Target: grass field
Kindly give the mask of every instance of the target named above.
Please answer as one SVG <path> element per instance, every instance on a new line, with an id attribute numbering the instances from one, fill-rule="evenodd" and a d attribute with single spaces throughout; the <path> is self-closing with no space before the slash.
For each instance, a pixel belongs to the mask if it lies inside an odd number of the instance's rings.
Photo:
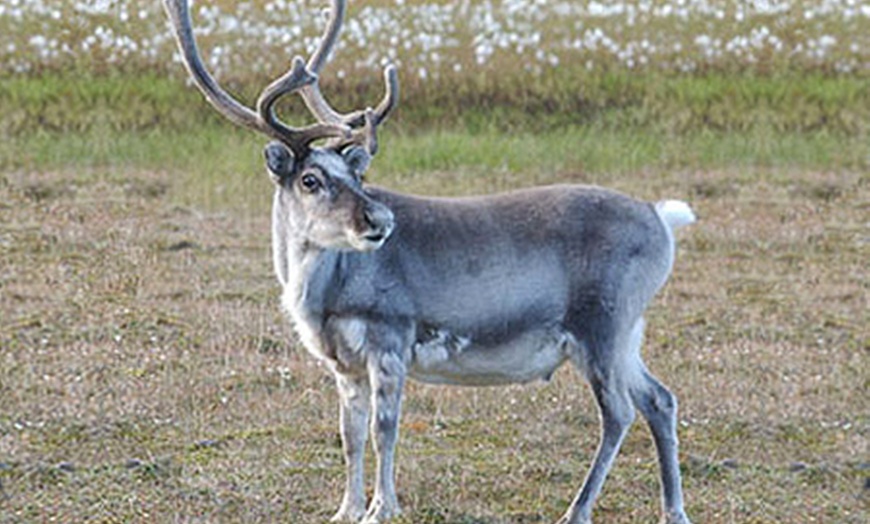
<path id="1" fill-rule="evenodd" d="M 870 121 L 867 45 L 870 7 L 858 1 L 644 3 L 494 2 L 490 21 L 478 2 L 353 2 L 350 16 L 392 17 L 415 37 L 395 51 L 404 88 L 399 113 L 386 125 L 369 180 L 396 190 L 452 196 L 559 182 L 596 183 L 649 199 L 678 198 L 690 201 L 700 221 L 681 233 L 674 276 L 650 309 L 644 354 L 651 368 L 680 398 L 681 459 L 688 512 L 696 523 L 866 523 L 870 518 Z M 159 8 L 126 0 L 85 2 L 0 0 L 0 253 L 0 524 L 41 522 L 322 523 L 337 509 L 343 484 L 336 395 L 330 375 L 303 351 L 280 313 L 269 245 L 271 187 L 261 165 L 262 139 L 223 123 L 184 80 L 171 54 Z M 548 383 L 496 389 L 455 389 L 409 384 L 398 450 L 399 524 L 550 523 L 562 514 L 581 483 L 598 441 L 597 410 L 582 378 L 566 367 Z M 299 2 L 255 0 L 236 13 L 233 2 L 218 0 L 197 13 L 208 48 L 225 46 L 213 65 L 246 101 L 286 64 L 281 34 Z M 647 429 L 638 422 L 628 437 L 596 508 L 597 523 L 654 522 L 658 515 L 657 465 Z M 361 26 L 330 67 L 323 91 L 341 107 L 370 103 L 380 94 L 378 70 L 391 36 L 364 45 L 385 23 Z M 253 60 L 248 27 L 233 18 L 249 19 L 268 36 L 264 60 Z"/>

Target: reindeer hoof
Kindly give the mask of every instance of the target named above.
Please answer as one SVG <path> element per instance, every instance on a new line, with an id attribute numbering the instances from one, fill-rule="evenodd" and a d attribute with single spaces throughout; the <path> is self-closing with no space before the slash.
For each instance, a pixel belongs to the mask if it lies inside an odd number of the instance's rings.
<path id="1" fill-rule="evenodd" d="M 397 516 L 402 512 L 397 502 L 387 502 L 376 497 L 372 502 L 365 516 L 360 524 L 382 524 L 393 517 Z"/>

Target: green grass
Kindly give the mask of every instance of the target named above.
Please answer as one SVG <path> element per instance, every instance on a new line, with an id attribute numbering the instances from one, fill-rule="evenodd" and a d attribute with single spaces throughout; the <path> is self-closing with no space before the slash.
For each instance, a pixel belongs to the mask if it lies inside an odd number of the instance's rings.
<path id="1" fill-rule="evenodd" d="M 778 170 L 865 170 L 870 163 L 866 148 L 870 135 L 870 90 L 864 79 L 818 75 L 752 76 L 714 74 L 697 76 L 598 74 L 585 78 L 571 70 L 527 87 L 512 80 L 480 83 L 469 77 L 460 84 L 443 83 L 404 91 L 398 114 L 383 127 L 383 150 L 373 167 L 373 181 L 426 193 L 457 193 L 549 182 L 568 179 L 607 183 L 617 175 L 740 169 L 750 167 Z M 190 173 L 196 182 L 179 191 L 179 200 L 215 208 L 259 202 L 262 138 L 224 122 L 192 87 L 160 75 L 49 75 L 0 79 L 0 170 L 9 171 L 75 170 L 80 172 L 146 170 Z M 376 97 L 364 89 L 335 100 L 338 107 L 354 107 Z M 304 113 L 295 100 L 284 109 L 302 123 Z M 253 99 L 254 86 L 240 86 L 244 99 Z M 477 178 L 456 179 L 456 173 L 477 173 Z"/>
<path id="2" fill-rule="evenodd" d="M 494 130 L 476 133 L 460 130 L 404 133 L 385 131 L 382 135 L 382 149 L 369 174 L 375 184 L 423 193 L 448 195 L 564 181 L 610 184 L 625 176 L 637 177 L 654 187 L 663 175 L 707 171 L 737 171 L 748 168 L 784 172 L 813 170 L 862 171 L 870 166 L 865 137 L 822 132 L 806 133 L 779 133 L 758 128 L 741 134 L 708 131 L 687 135 L 668 136 L 639 129 L 611 129 L 591 127 L 574 127 L 539 133 L 504 133 Z M 268 186 L 265 182 L 261 151 L 266 139 L 221 123 L 205 125 L 193 132 L 142 131 L 113 134 L 94 131 L 56 135 L 45 131 L 11 138 L 0 144 L 0 167 L 10 172 L 53 171 L 106 173 L 120 178 L 132 170 L 170 172 L 186 181 L 173 192 L 179 202 L 214 209 L 230 207 L 260 209 Z"/>
<path id="3" fill-rule="evenodd" d="M 824 131 L 840 135 L 870 133 L 870 80 L 864 77 L 786 72 L 770 75 L 744 75 L 716 72 L 692 75 L 678 75 L 658 73 L 592 72 L 567 68 L 549 71 L 534 81 L 514 73 L 503 78 L 469 75 L 418 85 L 403 85 L 399 108 L 390 126 L 407 133 L 439 129 L 462 129 L 472 132 L 538 132 L 580 126 L 610 130 L 639 129 L 670 135 L 694 134 L 701 131 L 799 133 Z M 55 133 L 76 133 L 97 129 L 135 132 L 152 130 L 189 132 L 220 119 L 197 91 L 167 72 L 133 74 L 77 71 L 0 79 L 0 132 L 4 136 L 19 136 L 44 130 Z M 323 90 L 338 109 L 365 107 L 381 97 L 381 86 L 364 82 L 348 86 L 323 78 Z M 270 79 L 262 76 L 229 86 L 250 104 Z M 292 95 L 286 109 L 291 122 L 308 122 L 309 116 Z"/>

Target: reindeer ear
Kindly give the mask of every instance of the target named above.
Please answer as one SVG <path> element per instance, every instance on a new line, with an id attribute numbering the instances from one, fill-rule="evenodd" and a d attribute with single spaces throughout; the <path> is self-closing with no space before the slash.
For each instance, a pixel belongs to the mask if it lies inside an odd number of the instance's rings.
<path id="1" fill-rule="evenodd" d="M 264 154 L 268 171 L 273 182 L 278 183 L 285 179 L 293 173 L 295 160 L 292 152 L 283 144 L 276 141 L 272 141 L 264 148 Z"/>
<path id="2" fill-rule="evenodd" d="M 342 153 L 343 158 L 355 177 L 360 178 L 367 170 L 371 161 L 371 156 L 366 149 L 360 146 L 351 146 L 344 150 Z"/>

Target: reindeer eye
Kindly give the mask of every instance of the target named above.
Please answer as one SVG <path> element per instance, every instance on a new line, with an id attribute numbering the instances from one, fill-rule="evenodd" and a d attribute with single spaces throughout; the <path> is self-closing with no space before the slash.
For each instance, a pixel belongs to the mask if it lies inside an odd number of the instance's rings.
<path id="1" fill-rule="evenodd" d="M 309 173 L 310 174 L 304 174 L 301 179 L 301 183 L 305 190 L 311 192 L 315 192 L 320 188 L 321 184 L 318 178 L 314 175 Z"/>

